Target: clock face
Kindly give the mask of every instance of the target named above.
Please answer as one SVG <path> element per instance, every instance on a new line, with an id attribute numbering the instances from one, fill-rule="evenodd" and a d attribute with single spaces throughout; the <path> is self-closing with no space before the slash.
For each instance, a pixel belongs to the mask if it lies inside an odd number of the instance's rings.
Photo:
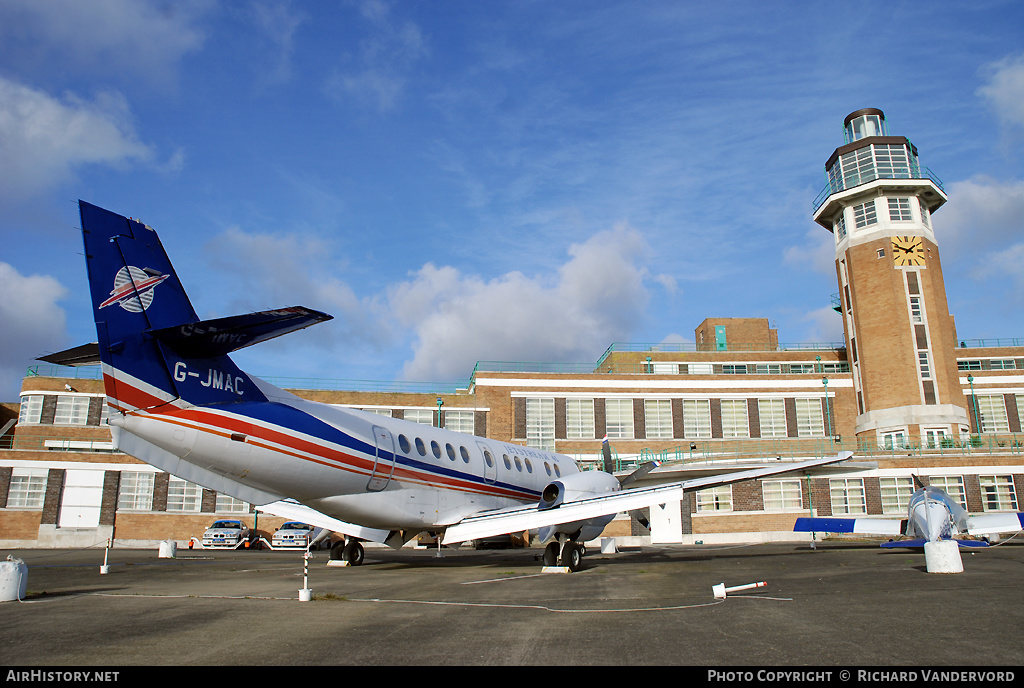
<path id="1" fill-rule="evenodd" d="M 913 236 L 894 236 L 891 240 L 893 255 L 893 261 L 896 266 L 923 266 L 925 263 L 925 255 L 922 238 Z"/>

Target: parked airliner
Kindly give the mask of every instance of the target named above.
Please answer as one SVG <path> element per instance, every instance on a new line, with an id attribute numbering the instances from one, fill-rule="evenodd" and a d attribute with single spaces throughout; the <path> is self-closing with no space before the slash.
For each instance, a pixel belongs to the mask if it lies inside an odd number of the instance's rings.
<path id="1" fill-rule="evenodd" d="M 200 321 L 153 228 L 82 201 L 79 205 L 101 367 L 115 446 L 121 451 L 186 480 L 257 505 L 263 511 L 325 528 L 344 536 L 331 555 L 357 565 L 363 558 L 361 539 L 399 547 L 422 531 L 442 533 L 446 545 L 504 533 L 534 530 L 549 543 L 543 559 L 577 571 L 584 551 L 580 544 L 599 535 L 615 514 L 679 499 L 684 491 L 810 468 L 849 459 L 851 453 L 707 477 L 650 488 L 625 489 L 610 471 L 581 471 L 569 456 L 302 399 L 239 370 L 228 353 L 332 318 L 303 306 Z"/>
<path id="2" fill-rule="evenodd" d="M 947 540 L 956 541 L 960 547 L 985 547 L 988 543 L 984 540 L 964 539 L 964 536 L 988 536 L 1024 530 L 1024 514 L 1017 512 L 993 512 L 973 515 L 967 512 L 960 503 L 937 486 L 926 486 L 914 475 L 914 480 L 918 487 L 909 499 L 907 517 L 903 519 L 824 517 L 804 517 L 797 519 L 793 530 L 798 532 L 841 533 L 897 536 L 907 539 L 894 539 L 881 543 L 882 547 L 922 548 L 926 543 Z"/>

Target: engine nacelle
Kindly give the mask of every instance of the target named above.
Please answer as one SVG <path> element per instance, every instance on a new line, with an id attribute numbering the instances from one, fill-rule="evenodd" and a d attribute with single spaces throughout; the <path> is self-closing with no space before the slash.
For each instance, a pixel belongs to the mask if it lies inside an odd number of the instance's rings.
<path id="1" fill-rule="evenodd" d="M 554 508 L 565 502 L 594 497 L 620 490 L 620 484 L 617 478 L 610 474 L 602 471 L 586 471 L 572 474 L 548 484 L 542 492 L 537 508 L 543 510 Z"/>

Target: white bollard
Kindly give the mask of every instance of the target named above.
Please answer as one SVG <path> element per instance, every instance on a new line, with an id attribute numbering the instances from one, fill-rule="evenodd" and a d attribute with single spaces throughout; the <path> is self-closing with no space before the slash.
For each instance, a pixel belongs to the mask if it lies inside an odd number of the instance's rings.
<path id="1" fill-rule="evenodd" d="M 172 540 L 168 540 L 160 542 L 158 558 L 175 558 L 177 546 L 176 541 Z"/>
<path id="2" fill-rule="evenodd" d="M 14 558 L 9 555 L 7 561 L 0 563 L 0 602 L 6 601 L 23 600 L 26 594 L 27 586 L 27 566 L 23 560 Z"/>
<path id="3" fill-rule="evenodd" d="M 606 554 L 617 553 L 617 548 L 615 538 L 601 538 L 601 553 Z"/>
<path id="4" fill-rule="evenodd" d="M 104 555 L 104 561 L 100 568 L 100 573 L 101 575 L 109 573 L 108 556 L 109 549 L 110 545 L 110 541 L 108 538 L 107 544 L 105 548 Z"/>
<path id="5" fill-rule="evenodd" d="M 308 562 L 310 554 L 308 549 L 304 552 L 303 561 L 304 575 L 303 588 L 299 590 L 299 601 L 311 601 L 312 597 L 312 591 L 308 586 Z"/>
<path id="6" fill-rule="evenodd" d="M 925 543 L 924 547 L 926 563 L 926 569 L 928 573 L 959 573 L 963 572 L 962 560 L 957 542 L 952 540 L 944 540 Z"/>

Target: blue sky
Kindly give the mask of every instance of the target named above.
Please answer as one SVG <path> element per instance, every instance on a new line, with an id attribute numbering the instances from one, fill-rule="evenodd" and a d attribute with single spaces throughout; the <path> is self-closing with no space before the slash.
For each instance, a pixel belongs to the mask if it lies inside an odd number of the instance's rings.
<path id="1" fill-rule="evenodd" d="M 843 326 L 829 299 L 837 291 L 831 235 L 811 220 L 811 202 L 824 185 L 823 163 L 842 142 L 842 118 L 863 106 L 884 109 L 892 134 L 909 136 L 926 164 L 943 181 L 950 200 L 934 217 L 950 304 L 960 338 L 1024 337 L 1024 5 L 1018 2 L 657 2 L 282 1 L 6 0 L 0 4 L 0 367 L 0 400 L 15 401 L 24 371 L 38 355 L 94 340 L 78 229 L 77 198 L 142 220 L 158 230 L 201 318 L 301 304 L 329 312 L 335 320 L 239 353 L 239 362 L 255 375 L 385 380 L 465 381 L 477 360 L 595 361 L 611 342 L 693 341 L 693 330 L 705 317 L 767 317 L 783 342 L 840 342 Z"/>

